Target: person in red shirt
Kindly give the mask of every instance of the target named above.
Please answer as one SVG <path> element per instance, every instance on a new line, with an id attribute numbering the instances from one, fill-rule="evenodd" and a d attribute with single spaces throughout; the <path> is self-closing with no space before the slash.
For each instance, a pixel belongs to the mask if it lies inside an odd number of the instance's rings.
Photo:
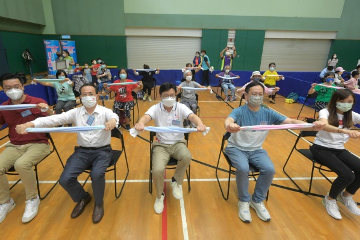
<path id="1" fill-rule="evenodd" d="M 99 62 L 100 60 L 100 63 L 96 63 L 98 62 L 94 59 L 91 60 L 92 64 L 92 69 L 91 73 L 92 77 L 92 82 L 96 87 L 98 83 L 97 75 L 100 65 L 101 67 L 101 62 L 102 62 L 100 58 Z"/>
<path id="2" fill-rule="evenodd" d="M 113 85 L 109 87 L 108 88 L 107 83 L 104 83 L 104 87 L 108 91 L 113 91 L 117 94 L 116 95 L 113 107 L 113 112 L 117 114 L 119 118 L 121 117 L 120 112 L 124 110 L 125 120 L 125 126 L 126 130 L 130 130 L 130 126 L 129 122 L 130 122 L 131 113 L 130 111 L 133 106 L 134 108 L 134 100 L 132 95 L 132 91 L 136 92 L 141 89 L 142 89 L 143 85 L 141 81 L 137 81 L 139 82 L 129 85 Z M 114 83 L 134 82 L 132 81 L 134 80 L 127 79 L 128 74 L 127 73 L 126 69 L 122 68 L 121 68 L 118 75 L 119 75 L 120 80 L 116 80 Z"/>
<path id="3" fill-rule="evenodd" d="M 50 115 L 52 111 L 44 100 L 24 94 L 24 83 L 21 77 L 15 74 L 7 73 L 0 76 L 0 83 L 5 93 L 10 98 L 1 105 L 36 104 L 37 108 L 33 108 L 18 110 L 10 110 L 0 111 L 0 127 L 7 124 L 9 133 L 10 142 L 6 144 L 6 148 L 0 155 L 0 223 L 4 220 L 6 216 L 15 206 L 15 202 L 10 196 L 9 185 L 5 174 L 12 166 L 18 172 L 25 188 L 26 196 L 26 204 L 25 211 L 22 218 L 23 223 L 31 221 L 37 214 L 40 201 L 37 191 L 36 178 L 33 166 L 39 162 L 50 153 L 50 147 L 48 143 L 48 139 L 44 133 L 33 133 L 26 135 L 19 135 L 15 129 L 17 125 L 32 121 L 39 117 Z"/>

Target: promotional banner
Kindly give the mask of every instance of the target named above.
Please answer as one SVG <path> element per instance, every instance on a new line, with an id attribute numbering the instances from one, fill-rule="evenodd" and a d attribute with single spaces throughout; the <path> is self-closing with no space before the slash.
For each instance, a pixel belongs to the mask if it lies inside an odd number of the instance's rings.
<path id="1" fill-rule="evenodd" d="M 60 40 L 61 46 L 62 46 L 62 50 L 66 50 L 69 51 L 70 55 L 74 60 L 75 63 L 77 63 L 77 57 L 75 45 L 75 41 L 65 40 Z M 74 66 L 73 67 L 74 69 Z"/>
<path id="2" fill-rule="evenodd" d="M 57 40 L 44 40 L 45 49 L 47 61 L 48 70 L 48 74 L 51 75 L 55 75 L 56 73 L 56 63 L 57 57 L 56 53 L 57 51 L 61 51 L 60 46 L 60 42 Z"/>

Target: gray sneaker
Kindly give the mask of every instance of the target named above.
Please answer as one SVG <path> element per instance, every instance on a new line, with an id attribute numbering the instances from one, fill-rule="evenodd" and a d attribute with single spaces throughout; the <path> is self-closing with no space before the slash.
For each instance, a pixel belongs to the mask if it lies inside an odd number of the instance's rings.
<path id="1" fill-rule="evenodd" d="M 252 220 L 250 212 L 250 210 L 249 205 L 250 207 L 250 202 L 243 202 L 239 200 L 238 203 L 239 210 L 238 211 L 238 215 L 239 217 L 243 222 L 250 223 Z"/>
<path id="2" fill-rule="evenodd" d="M 270 215 L 268 211 L 263 203 L 264 202 L 257 203 L 253 202 L 251 198 L 250 205 L 256 212 L 258 217 L 262 220 L 267 222 L 271 220 L 271 219 Z"/>

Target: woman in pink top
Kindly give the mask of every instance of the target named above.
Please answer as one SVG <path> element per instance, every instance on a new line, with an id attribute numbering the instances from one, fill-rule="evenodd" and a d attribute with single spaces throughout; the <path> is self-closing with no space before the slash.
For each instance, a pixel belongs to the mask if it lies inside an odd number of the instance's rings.
<path id="1" fill-rule="evenodd" d="M 358 89 L 358 85 L 359 71 L 353 71 L 351 74 L 352 77 L 347 81 L 346 81 L 343 83 L 345 88 L 347 88 L 351 90 Z"/>

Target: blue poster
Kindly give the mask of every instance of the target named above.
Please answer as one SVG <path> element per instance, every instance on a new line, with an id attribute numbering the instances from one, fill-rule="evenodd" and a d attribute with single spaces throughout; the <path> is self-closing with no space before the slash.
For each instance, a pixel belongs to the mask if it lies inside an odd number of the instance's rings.
<path id="1" fill-rule="evenodd" d="M 77 63 L 77 57 L 75 45 L 75 41 L 67 40 L 60 40 L 62 48 L 62 50 L 66 50 L 69 51 L 70 55 L 74 60 L 75 63 Z M 74 65 L 73 68 L 75 67 Z"/>
<path id="2" fill-rule="evenodd" d="M 61 51 L 60 46 L 60 44 L 58 40 L 44 40 L 45 49 L 46 53 L 47 62 L 48 70 L 48 74 L 51 75 L 55 75 L 56 73 L 56 67 L 55 63 L 57 58 L 56 52 L 59 51 Z"/>

